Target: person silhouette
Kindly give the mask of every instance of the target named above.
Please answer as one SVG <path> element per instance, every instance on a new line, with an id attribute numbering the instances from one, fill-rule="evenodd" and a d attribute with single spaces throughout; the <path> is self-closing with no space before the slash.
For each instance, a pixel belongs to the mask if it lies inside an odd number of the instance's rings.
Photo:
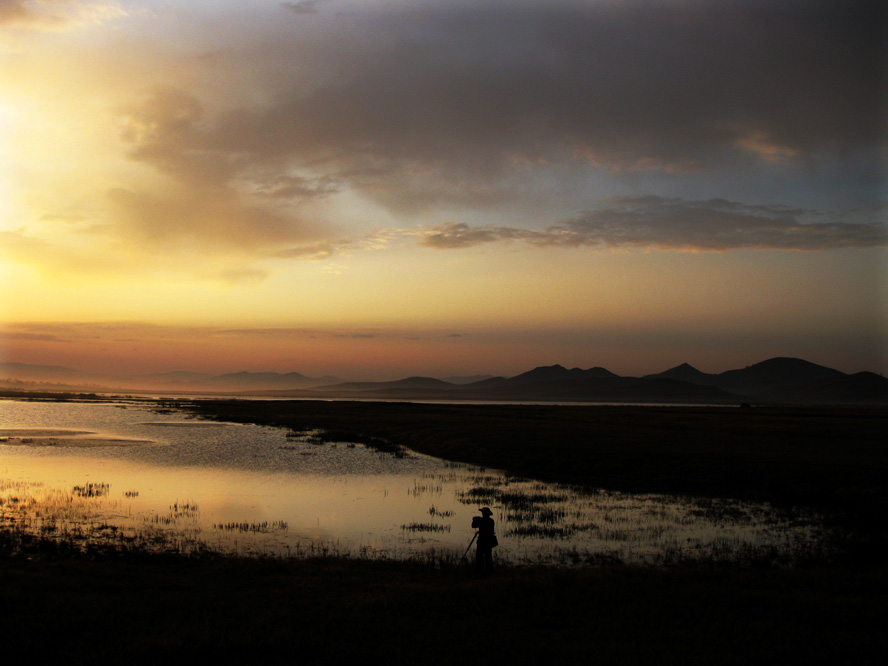
<path id="1" fill-rule="evenodd" d="M 476 554 L 476 571 L 482 575 L 488 575 L 493 572 L 492 550 L 498 543 L 495 533 L 495 522 L 491 517 L 493 513 L 489 507 L 483 507 L 479 510 L 483 517 L 473 519 L 473 527 L 478 527 L 478 532 Z"/>

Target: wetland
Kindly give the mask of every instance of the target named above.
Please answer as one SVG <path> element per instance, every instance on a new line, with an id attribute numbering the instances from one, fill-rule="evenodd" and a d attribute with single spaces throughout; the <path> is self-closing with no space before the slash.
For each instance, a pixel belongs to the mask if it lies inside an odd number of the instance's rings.
<path id="1" fill-rule="evenodd" d="M 3 520 L 0 538 L 0 615 L 9 643 L 49 662 L 82 663 L 102 658 L 154 664 L 157 659 L 326 663 L 337 660 L 381 658 L 391 663 L 471 663 L 501 659 L 517 663 L 595 658 L 613 664 L 880 663 L 888 647 L 883 629 L 888 615 L 884 510 L 886 497 L 885 411 L 876 409 L 582 407 L 283 401 L 124 401 L 68 399 L 90 416 L 35 420 L 35 407 L 52 411 L 58 402 L 13 401 L 1 425 Z M 471 535 L 464 526 L 481 501 L 495 506 L 501 554 L 494 577 L 479 578 L 458 557 Z M 386 515 L 384 530 L 356 517 L 364 532 L 358 540 L 310 530 L 346 523 L 336 503 L 375 506 L 369 513 Z M 315 481 L 326 487 L 316 506 L 337 507 L 331 514 L 313 513 L 306 493 Z M 356 454 L 369 473 L 344 474 L 339 454 Z M 681 530 L 708 524 L 694 549 Z M 72 442 L 106 438 L 108 445 L 73 447 Z M 558 550 L 529 552 L 534 543 Z"/>
<path id="2" fill-rule="evenodd" d="M 157 551 L 286 557 L 323 553 L 400 560 L 422 559 L 455 560 L 472 538 L 471 519 L 482 505 L 492 507 L 501 543 L 496 555 L 500 563 L 571 565 L 610 562 L 651 565 L 690 561 L 765 562 L 785 565 L 832 558 L 843 536 L 816 511 L 735 498 L 624 491 L 544 480 L 419 453 L 398 443 L 355 433 L 200 419 L 193 408 L 173 409 L 142 402 L 46 402 L 4 401 L 0 403 L 0 472 L 0 524 L 29 536 L 72 541 L 86 549 L 123 543 Z"/>

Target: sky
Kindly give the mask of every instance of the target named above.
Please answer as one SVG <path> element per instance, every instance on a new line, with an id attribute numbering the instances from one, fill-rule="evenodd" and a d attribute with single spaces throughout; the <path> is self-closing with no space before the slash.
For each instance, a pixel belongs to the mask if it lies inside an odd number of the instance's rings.
<path id="1" fill-rule="evenodd" d="M 882 3 L 859 0 L 369 0 L 233 1 L 0 0 L 0 360 L 114 373 L 276 371 L 357 379 L 519 373 L 539 365 L 602 366 L 625 376 L 656 372 L 687 362 L 706 372 L 720 372 L 779 356 L 799 357 L 847 372 L 888 372 L 888 180 L 888 24 Z"/>

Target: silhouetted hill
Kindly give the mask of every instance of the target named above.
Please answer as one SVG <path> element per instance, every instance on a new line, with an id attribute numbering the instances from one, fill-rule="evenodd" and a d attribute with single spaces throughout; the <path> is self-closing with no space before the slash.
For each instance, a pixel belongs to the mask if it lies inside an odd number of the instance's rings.
<path id="1" fill-rule="evenodd" d="M 168 385 L 182 384 L 187 385 L 203 382 L 212 377 L 209 373 L 204 373 L 184 371 L 171 371 L 173 372 L 146 374 L 125 378 L 131 380 L 136 385 L 142 383 Z"/>
<path id="2" fill-rule="evenodd" d="M 746 395 L 772 391 L 782 388 L 846 377 L 845 373 L 800 359 L 779 357 L 767 360 L 742 369 L 726 371 L 717 375 L 715 385 L 728 391 Z"/>
<path id="3" fill-rule="evenodd" d="M 311 378 L 300 373 L 250 372 L 245 371 L 214 376 L 181 371 L 131 377 L 98 377 L 60 366 L 32 366 L 14 363 L 0 363 L 0 380 L 5 372 L 10 381 L 4 383 L 23 390 L 46 389 L 47 380 L 58 390 L 102 390 L 109 386 L 131 390 L 199 391 L 285 397 L 420 400 L 495 400 L 541 402 L 638 402 L 736 404 L 741 402 L 831 404 L 888 404 L 888 380 L 869 371 L 850 375 L 797 358 L 774 358 L 744 368 L 716 374 L 704 373 L 685 363 L 661 373 L 640 377 L 621 377 L 601 367 L 568 369 L 560 365 L 538 367 L 512 377 L 489 377 L 467 383 L 459 383 L 428 377 L 411 377 L 387 382 L 346 382 L 334 377 Z"/>
<path id="4" fill-rule="evenodd" d="M 483 390 L 495 388 L 504 384 L 509 381 L 507 377 L 496 376 L 466 385 L 461 388 Z"/>
<path id="5" fill-rule="evenodd" d="M 568 372 L 564 373 L 547 371 L 529 375 L 534 379 L 529 381 L 526 374 L 512 379 L 479 383 L 459 391 L 460 395 L 475 394 L 475 399 L 521 400 L 531 401 L 648 402 L 675 403 L 680 402 L 727 403 L 736 402 L 737 397 L 716 387 L 704 386 L 662 378 L 642 378 L 620 377 L 611 373 L 601 377 L 597 371 L 589 374 Z"/>
<path id="6" fill-rule="evenodd" d="M 438 379 L 427 377 L 409 377 L 399 380 L 384 382 L 349 382 L 317 387 L 317 391 L 342 392 L 351 392 L 397 390 L 449 390 L 456 388 L 456 385 Z"/>
<path id="7" fill-rule="evenodd" d="M 658 378 L 669 379 L 686 382 L 697 385 L 717 385 L 717 375 L 703 373 L 687 363 L 684 363 L 661 373 L 643 376 L 646 379 L 653 379 Z"/>
<path id="8" fill-rule="evenodd" d="M 888 402 L 882 378 L 869 372 L 851 378 L 843 373 L 799 359 L 776 358 L 741 369 L 715 375 L 704 373 L 686 363 L 661 373 L 640 378 L 621 377 L 601 367 L 568 369 L 560 365 L 542 366 L 509 378 L 495 377 L 460 385 L 426 377 L 412 377 L 392 382 L 352 382 L 322 387 L 313 391 L 294 391 L 287 394 L 309 397 L 321 394 L 350 398 L 381 398 L 411 400 L 495 400 L 541 402 L 633 402 L 731 404 L 752 400 L 758 402 L 881 403 Z"/>
<path id="9" fill-rule="evenodd" d="M 82 380 L 88 378 L 88 374 L 82 371 L 60 366 L 35 365 L 10 362 L 0 363 L 0 377 L 33 381 L 61 381 Z"/>
<path id="10" fill-rule="evenodd" d="M 206 385 L 225 390 L 257 390 L 262 389 L 271 390 L 277 388 L 285 389 L 304 388 L 309 388 L 340 381 L 337 377 L 328 377 L 312 378 L 297 372 L 282 373 L 268 372 L 250 372 L 242 371 L 235 373 L 230 373 L 211 377 L 205 381 Z"/>
<path id="11" fill-rule="evenodd" d="M 617 375 L 601 367 L 596 367 L 586 370 L 575 368 L 569 370 L 560 365 L 539 367 L 506 380 L 512 385 L 560 381 L 571 381 L 617 377 Z"/>
<path id="12" fill-rule="evenodd" d="M 495 378 L 491 375 L 475 375 L 473 376 L 462 376 L 446 377 L 441 380 L 451 384 L 460 385 L 466 385 Z"/>
<path id="13" fill-rule="evenodd" d="M 861 372 L 855 374 L 783 388 L 774 389 L 756 395 L 758 399 L 785 402 L 830 404 L 881 404 L 888 403 L 888 379 L 871 372 Z"/>

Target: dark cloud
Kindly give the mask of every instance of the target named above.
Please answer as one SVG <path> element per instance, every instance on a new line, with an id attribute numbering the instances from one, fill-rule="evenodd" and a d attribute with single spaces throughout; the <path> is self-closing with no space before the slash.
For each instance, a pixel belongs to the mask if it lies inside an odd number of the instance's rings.
<path id="1" fill-rule="evenodd" d="M 369 15 L 361 25 L 367 33 L 345 30 L 340 36 L 327 35 L 339 53 L 333 57 L 333 76 L 308 90 L 301 79 L 282 89 L 270 109 L 232 113 L 222 130 L 232 138 L 248 137 L 247 149 L 273 153 L 306 153 L 335 160 L 341 150 L 375 160 L 466 161 L 486 156 L 485 166 L 516 154 L 549 159 L 574 150 L 615 164 L 688 165 L 713 159 L 709 151 L 781 147 L 790 155 L 809 155 L 825 144 L 869 144 L 883 139 L 880 112 L 883 61 L 879 4 L 868 2 L 721 2 L 483 4 L 436 4 L 396 14 Z M 296 52 L 297 62 L 313 55 Z"/>
<path id="2" fill-rule="evenodd" d="M 851 247 L 888 247 L 888 226 L 879 222 L 853 223 L 805 221 L 811 215 L 808 211 L 780 206 L 750 206 L 724 200 L 690 201 L 653 197 L 611 199 L 602 207 L 541 231 L 506 228 L 473 228 L 461 223 L 448 224 L 428 231 L 419 243 L 427 248 L 454 249 L 501 241 L 522 240 L 539 246 L 574 247 L 646 247 L 666 249 L 719 251 L 749 248 L 756 249 L 822 250 Z"/>
<path id="3" fill-rule="evenodd" d="M 203 106 L 194 96 L 182 90 L 167 86 L 160 86 L 151 91 L 143 100 L 122 110 L 122 124 L 120 138 L 129 149 L 129 156 L 134 160 L 146 163 L 193 186 L 224 186 L 238 170 L 237 155 L 226 150 L 205 131 Z"/>
<path id="4" fill-rule="evenodd" d="M 736 173 L 761 173 L 761 166 L 794 165 L 801 181 L 822 169 L 864 159 L 866 173 L 878 171 L 885 144 L 884 95 L 883 5 L 873 2 L 699 0 L 691 2 L 519 2 L 428 2 L 398 12 L 358 7 L 343 17 L 318 16 L 310 31 L 262 37 L 249 56 L 257 65 L 251 81 L 262 94 L 225 100 L 228 110 L 210 115 L 192 92 L 163 87 L 127 111 L 122 137 L 133 159 L 153 167 L 191 190 L 185 199 L 132 192 L 125 221 L 132 227 L 180 237 L 203 233 L 233 245 L 261 249 L 265 255 L 318 257 L 332 233 L 326 220 L 303 220 L 295 208 L 353 190 L 403 215 L 419 215 L 432 210 L 517 206 L 530 199 L 528 181 L 537 184 L 566 210 L 590 207 L 601 194 L 569 180 L 584 169 L 628 176 L 641 172 L 720 175 L 728 192 Z M 422 242 L 430 247 L 460 247 L 508 239 L 548 244 L 651 244 L 663 247 L 821 247 L 880 243 L 881 232 L 865 225 L 794 224 L 793 215 L 662 200 L 646 206 L 647 227 L 638 218 L 639 201 L 606 207 L 553 228 L 546 219 L 535 232 L 504 226 L 446 226 L 427 235 Z M 218 67 L 237 66 L 243 49 L 220 52 Z M 315 9 L 313 1 L 282 4 L 297 14 Z"/>

